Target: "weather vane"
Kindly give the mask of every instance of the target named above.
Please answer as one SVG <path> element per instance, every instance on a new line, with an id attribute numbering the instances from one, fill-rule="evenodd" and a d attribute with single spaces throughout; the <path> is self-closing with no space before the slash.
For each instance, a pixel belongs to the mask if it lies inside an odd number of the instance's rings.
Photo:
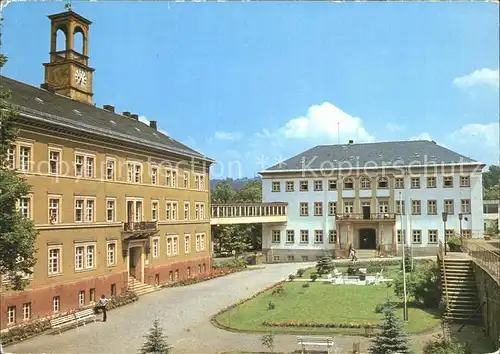
<path id="1" fill-rule="evenodd" d="M 65 5 L 65 9 L 69 10 L 67 11 L 72 11 L 72 7 L 71 0 L 69 0 Z"/>

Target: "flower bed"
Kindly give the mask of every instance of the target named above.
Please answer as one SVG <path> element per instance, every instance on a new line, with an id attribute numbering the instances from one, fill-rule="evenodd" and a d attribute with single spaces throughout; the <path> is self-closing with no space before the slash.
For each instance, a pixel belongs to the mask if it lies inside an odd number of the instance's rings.
<path id="1" fill-rule="evenodd" d="M 160 287 L 167 288 L 190 285 L 198 283 L 227 275 L 238 272 L 242 271 L 246 268 L 214 268 L 211 273 L 198 275 L 183 279 L 178 281 L 165 284 Z"/>
<path id="2" fill-rule="evenodd" d="M 382 324 L 366 323 L 326 323 L 304 322 L 293 322 L 295 321 L 287 322 L 266 322 L 261 323 L 265 326 L 270 327 L 300 327 L 305 328 L 303 327 L 310 328 L 341 328 L 364 329 L 380 329 Z"/>

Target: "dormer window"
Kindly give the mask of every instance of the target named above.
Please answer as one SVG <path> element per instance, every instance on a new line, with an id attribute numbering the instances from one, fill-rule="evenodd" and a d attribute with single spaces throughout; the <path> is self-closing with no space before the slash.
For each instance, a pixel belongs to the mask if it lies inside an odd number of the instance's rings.
<path id="1" fill-rule="evenodd" d="M 389 184 L 388 183 L 388 179 L 385 177 L 380 177 L 378 181 L 378 188 L 388 188 Z"/>
<path id="2" fill-rule="evenodd" d="M 348 177 L 344 179 L 344 189 L 353 189 L 354 187 L 354 182 L 352 178 L 350 177 Z"/>

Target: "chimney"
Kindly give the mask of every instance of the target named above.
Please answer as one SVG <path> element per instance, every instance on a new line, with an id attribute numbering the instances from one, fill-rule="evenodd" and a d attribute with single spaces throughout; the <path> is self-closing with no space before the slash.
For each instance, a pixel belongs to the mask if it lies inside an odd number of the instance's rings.
<path id="1" fill-rule="evenodd" d="M 151 120 L 149 123 L 151 128 L 155 129 L 156 131 L 157 129 L 157 121 L 155 120 Z"/>
<path id="2" fill-rule="evenodd" d="M 349 140 L 349 144 L 353 144 L 354 142 L 354 140 Z"/>
<path id="3" fill-rule="evenodd" d="M 52 93 L 56 92 L 55 91 L 54 87 L 53 87 L 47 83 L 44 83 L 40 85 L 41 88 L 48 91 Z"/>
<path id="4" fill-rule="evenodd" d="M 115 107 L 112 105 L 103 105 L 103 109 L 114 113 L 115 111 Z"/>
<path id="5" fill-rule="evenodd" d="M 121 115 L 125 116 L 130 117 L 130 112 L 126 111 L 125 111 L 121 113 L 123 114 Z"/>
<path id="6" fill-rule="evenodd" d="M 130 114 L 130 117 L 135 120 L 138 120 L 139 118 L 138 114 Z"/>

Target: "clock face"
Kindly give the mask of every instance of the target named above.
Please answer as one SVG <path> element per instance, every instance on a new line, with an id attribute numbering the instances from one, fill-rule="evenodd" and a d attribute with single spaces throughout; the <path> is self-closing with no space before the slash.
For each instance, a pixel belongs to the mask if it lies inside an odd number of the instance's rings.
<path id="1" fill-rule="evenodd" d="M 85 88 L 87 85 L 87 76 L 85 71 L 81 69 L 77 69 L 75 72 L 75 78 L 76 84 L 80 86 L 81 88 Z"/>

